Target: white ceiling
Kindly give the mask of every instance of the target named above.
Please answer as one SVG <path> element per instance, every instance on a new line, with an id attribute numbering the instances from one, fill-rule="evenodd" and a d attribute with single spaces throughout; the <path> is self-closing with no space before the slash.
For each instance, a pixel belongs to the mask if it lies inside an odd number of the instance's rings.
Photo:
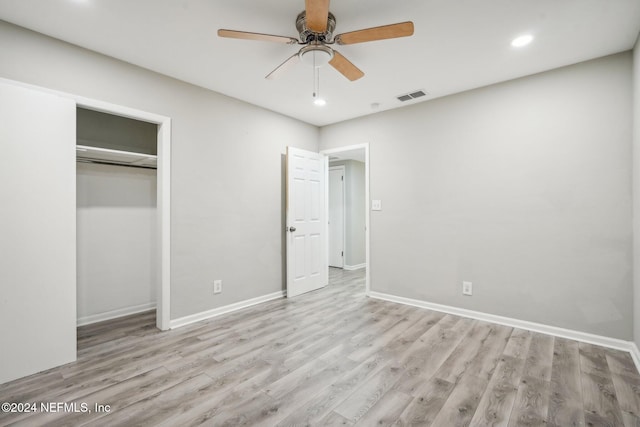
<path id="1" fill-rule="evenodd" d="M 640 0 L 332 0 L 330 8 L 337 18 L 336 34 L 370 27 L 411 20 L 415 23 L 415 33 L 412 37 L 335 47 L 365 73 L 365 77 L 352 83 L 330 67 L 320 69 L 320 94 L 329 103 L 323 107 L 312 105 L 313 69 L 300 63 L 275 82 L 263 77 L 298 50 L 300 46 L 254 41 L 218 38 L 215 31 L 222 28 L 297 37 L 294 18 L 305 8 L 302 0 L 0 0 L 0 19 L 64 40 L 69 42 L 281 113 L 320 126 L 539 72 L 631 49 L 640 31 Z M 510 40 L 523 33 L 532 33 L 536 39 L 528 47 L 517 49 L 510 46 Z M 429 96 L 401 104 L 395 97 L 417 89 L 428 91 Z"/>

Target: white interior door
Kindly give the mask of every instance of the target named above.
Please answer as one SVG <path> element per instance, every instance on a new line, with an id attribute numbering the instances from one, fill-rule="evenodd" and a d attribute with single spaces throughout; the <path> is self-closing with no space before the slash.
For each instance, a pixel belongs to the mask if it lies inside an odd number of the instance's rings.
<path id="1" fill-rule="evenodd" d="M 325 181 L 326 159 L 323 155 L 287 146 L 287 201 L 286 205 L 287 245 L 287 296 L 291 297 L 326 286 L 327 282 L 326 219 L 325 194 Z"/>
<path id="2" fill-rule="evenodd" d="M 345 201 L 344 182 L 345 170 L 344 166 L 329 167 L 329 262 L 329 266 L 333 267 L 344 268 L 344 242 L 345 212 Z"/>

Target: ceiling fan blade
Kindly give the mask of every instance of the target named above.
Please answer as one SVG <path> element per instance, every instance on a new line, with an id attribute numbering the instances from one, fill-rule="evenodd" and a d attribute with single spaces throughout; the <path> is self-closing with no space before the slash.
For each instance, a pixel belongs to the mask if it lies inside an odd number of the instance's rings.
<path id="1" fill-rule="evenodd" d="M 278 78 L 282 74 L 300 61 L 298 52 L 294 54 L 277 67 L 270 73 L 264 79 L 272 80 Z"/>
<path id="2" fill-rule="evenodd" d="M 329 0 L 305 0 L 306 20 L 307 28 L 316 33 L 322 33 L 326 31 L 329 11 Z"/>
<path id="3" fill-rule="evenodd" d="M 334 57 L 328 62 L 331 66 L 351 81 L 357 80 L 364 76 L 364 72 L 363 72 L 338 52 L 334 50 Z"/>
<path id="4" fill-rule="evenodd" d="M 264 41 L 288 44 L 298 44 L 298 40 L 294 38 L 290 37 L 248 32 L 231 30 L 223 29 L 219 29 L 217 33 L 219 37 L 242 39 L 249 40 L 253 40 Z"/>
<path id="5" fill-rule="evenodd" d="M 413 22 L 409 21 L 400 23 L 376 27 L 340 34 L 335 36 L 335 39 L 338 44 L 345 45 L 387 39 L 410 36 L 414 34 L 414 27 Z"/>

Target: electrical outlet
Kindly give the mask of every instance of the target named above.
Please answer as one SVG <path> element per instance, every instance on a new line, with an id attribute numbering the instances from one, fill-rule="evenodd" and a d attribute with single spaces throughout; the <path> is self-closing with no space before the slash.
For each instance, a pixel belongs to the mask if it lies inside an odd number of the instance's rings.
<path id="1" fill-rule="evenodd" d="M 222 292 L 222 280 L 214 280 L 214 291 L 213 289 L 214 294 L 218 294 Z"/>
<path id="2" fill-rule="evenodd" d="M 464 281 L 462 283 L 462 291 L 463 295 L 472 295 L 472 282 Z"/>

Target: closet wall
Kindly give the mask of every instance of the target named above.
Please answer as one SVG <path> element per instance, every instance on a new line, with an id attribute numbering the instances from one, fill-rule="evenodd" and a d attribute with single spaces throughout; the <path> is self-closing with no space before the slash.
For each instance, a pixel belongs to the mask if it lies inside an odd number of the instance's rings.
<path id="1" fill-rule="evenodd" d="M 143 168 L 77 162 L 77 313 L 79 325 L 85 324 L 155 308 L 157 274 L 156 241 L 156 170 Z M 156 154 L 156 125 L 87 110 L 78 109 L 77 122 L 77 144 L 120 150 Z"/>

